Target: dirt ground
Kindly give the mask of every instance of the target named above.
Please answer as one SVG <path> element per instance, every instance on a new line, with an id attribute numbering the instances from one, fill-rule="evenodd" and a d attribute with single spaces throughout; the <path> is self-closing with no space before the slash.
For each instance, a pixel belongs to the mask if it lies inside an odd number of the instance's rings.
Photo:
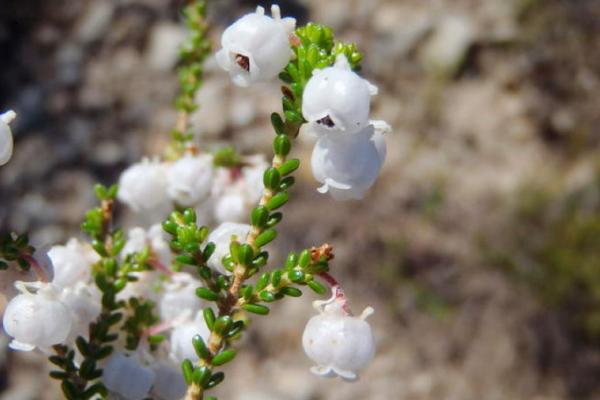
<path id="1" fill-rule="evenodd" d="M 562 314 L 543 305 L 531 290 L 497 266 L 481 248 L 499 243 L 510 253 L 517 223 L 512 218 L 519 193 L 533 182 L 551 182 L 569 187 L 584 184 L 596 173 L 600 135 L 600 45 L 600 3 L 596 0 L 292 0 L 279 2 L 285 15 L 292 14 L 302 23 L 312 20 L 332 26 L 341 39 L 356 42 L 365 54 L 362 74 L 380 87 L 372 115 L 393 125 L 383 174 L 364 202 L 338 203 L 317 193 L 308 162 L 300 171 L 275 250 L 280 259 L 288 251 L 329 241 L 335 248 L 334 272 L 344 284 L 356 313 L 369 304 L 377 310 L 372 320 L 378 343 L 378 357 L 354 385 L 312 377 L 299 340 L 304 325 L 311 312 L 310 295 L 277 304 L 268 319 L 253 326 L 236 361 L 226 369 L 227 381 L 215 393 L 221 399 L 249 400 L 390 399 L 415 400 L 555 400 L 600 398 L 600 346 L 565 326 Z M 0 170 L 0 230 L 30 230 L 33 242 L 47 246 L 77 234 L 82 215 L 94 202 L 91 184 L 115 182 L 122 168 L 148 154 L 160 154 L 176 117 L 172 104 L 176 91 L 176 47 L 185 33 L 177 13 L 182 1 L 148 0 L 19 0 L 3 0 L 0 10 L 0 109 L 17 108 L 16 151 L 12 162 Z M 203 146 L 214 148 L 233 142 L 240 153 L 267 152 L 271 137 L 268 115 L 280 107 L 276 85 L 243 90 L 234 87 L 211 59 L 207 66 L 207 80 L 198 98 L 201 108 L 193 119 Z M 43 356 L 0 351 L 0 400 L 59 399 L 61 394 L 48 378 Z M 209 1 L 215 47 L 221 31 L 231 20 L 261 1 Z M 296 155 L 305 161 L 310 158 L 311 140 L 302 139 Z M 140 222 L 119 210 L 124 226 Z"/>

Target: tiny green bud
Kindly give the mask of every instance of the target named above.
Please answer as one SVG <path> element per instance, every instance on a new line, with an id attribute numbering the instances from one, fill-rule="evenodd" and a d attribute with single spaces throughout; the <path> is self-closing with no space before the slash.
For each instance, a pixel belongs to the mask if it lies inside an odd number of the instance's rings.
<path id="1" fill-rule="evenodd" d="M 192 224 L 196 222 L 196 214 L 193 208 L 188 208 L 184 210 L 183 215 L 184 221 L 189 224 Z"/>

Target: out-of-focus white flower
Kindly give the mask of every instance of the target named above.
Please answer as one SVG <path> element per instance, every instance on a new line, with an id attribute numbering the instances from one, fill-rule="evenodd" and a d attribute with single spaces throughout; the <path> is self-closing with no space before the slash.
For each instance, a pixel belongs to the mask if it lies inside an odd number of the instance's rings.
<path id="1" fill-rule="evenodd" d="M 170 202 L 166 191 L 167 183 L 167 170 L 166 165 L 155 160 L 144 159 L 140 162 L 132 165 L 124 171 L 119 180 L 119 184 L 118 199 L 129 206 L 134 212 L 162 210 L 167 207 Z"/>
<path id="2" fill-rule="evenodd" d="M 199 335 L 207 342 L 210 335 L 210 331 L 207 326 L 201 313 L 197 313 L 196 318 L 192 321 L 185 322 L 177 326 L 172 330 L 170 338 L 171 352 L 171 357 L 178 362 L 183 362 L 186 358 L 195 361 L 199 359 L 193 347 L 192 340 L 195 335 Z"/>
<path id="3" fill-rule="evenodd" d="M 163 288 L 164 292 L 160 300 L 160 316 L 162 321 L 171 321 L 176 319 L 185 313 L 192 315 L 198 310 L 202 308 L 203 304 L 201 300 L 195 293 L 196 289 L 202 285 L 200 281 L 192 277 L 189 273 L 175 273 L 170 277 L 170 281 L 164 284 Z"/>
<path id="4" fill-rule="evenodd" d="M 181 205 L 189 208 L 204 199 L 210 194 L 213 177 L 213 161 L 211 155 L 205 154 L 200 156 L 185 155 L 170 166 L 167 176 L 167 192 L 171 199 Z"/>
<path id="5" fill-rule="evenodd" d="M 117 295 L 117 300 L 122 300 L 126 301 L 133 297 L 140 299 L 150 300 L 154 302 L 158 302 L 160 298 L 160 292 L 161 272 L 154 270 L 149 271 L 135 272 L 129 274 L 136 278 L 137 280 L 133 282 L 129 282 Z"/>
<path id="6" fill-rule="evenodd" d="M 16 117 L 16 113 L 11 110 L 0 115 L 0 166 L 6 164 L 10 159 L 12 155 L 13 151 L 13 138 L 11 129 L 9 125 Z"/>
<path id="7" fill-rule="evenodd" d="M 375 351 L 375 344 L 370 325 L 366 322 L 366 318 L 373 313 L 373 308 L 367 307 L 359 317 L 353 317 L 346 312 L 334 295 L 331 299 L 324 301 L 316 301 L 312 303 L 320 314 L 312 317 L 305 328 L 302 339 L 304 351 L 317 365 L 311 368 L 311 372 L 321 376 L 331 377 L 337 375 L 346 380 L 355 380 L 358 376 L 358 371 L 366 367 L 373 358 Z"/>
<path id="8" fill-rule="evenodd" d="M 159 362 L 152 366 L 156 376 L 152 390 L 153 398 L 156 398 L 160 400 L 179 400 L 184 397 L 187 389 L 187 385 L 179 368 L 164 362 Z"/>
<path id="9" fill-rule="evenodd" d="M 51 247 L 48 252 L 48 256 L 52 262 L 54 275 L 52 283 L 62 288 L 70 286 L 74 286 L 77 282 L 88 282 L 91 278 L 91 273 L 92 265 L 98 261 L 99 257 L 90 246 L 81 242 L 74 238 L 68 241 L 66 245 L 58 245 Z"/>
<path id="10" fill-rule="evenodd" d="M 308 82 L 303 93 L 302 112 L 304 117 L 308 122 L 307 130 L 319 136 L 332 133 L 342 133 L 349 134 L 361 132 L 369 123 L 370 101 L 371 96 L 377 93 L 377 88 L 351 70 L 349 63 L 344 55 L 339 55 L 334 66 L 319 70 L 315 70 L 312 77 Z"/>
<path id="11" fill-rule="evenodd" d="M 141 364 L 135 355 L 128 355 L 119 352 L 110 357 L 103 369 L 102 382 L 108 390 L 116 393 L 125 399 L 130 400 L 142 400 L 147 397 L 155 380 L 155 372 L 151 369 L 146 367 Z"/>
<path id="12" fill-rule="evenodd" d="M 228 71 L 235 85 L 246 87 L 255 82 L 271 80 L 277 76 L 288 63 L 292 55 L 289 39 L 289 35 L 295 28 L 295 18 L 281 18 L 280 8 L 274 4 L 271 9 L 272 17 L 266 16 L 264 8 L 258 7 L 255 13 L 248 14 L 239 19 L 227 28 L 224 32 L 221 39 L 222 49 L 216 53 L 217 62 L 224 70 Z"/>
<path id="13" fill-rule="evenodd" d="M 249 156 L 244 160 L 247 164 L 239 170 L 230 170 L 223 168 L 217 172 L 215 181 L 213 187 L 212 195 L 214 199 L 214 216 L 216 221 L 221 223 L 226 222 L 241 222 L 246 221 L 252 208 L 256 206 L 262 195 L 264 189 L 263 178 L 264 172 L 269 165 L 263 155 Z"/>
<path id="14" fill-rule="evenodd" d="M 339 200 L 359 199 L 363 198 L 366 192 L 375 181 L 383 164 L 386 154 L 386 144 L 382 133 L 374 129 L 373 125 L 369 125 L 361 133 L 350 135 L 327 135 L 318 139 L 312 154 L 311 164 L 314 178 L 323 184 L 317 191 L 324 193 L 329 192 L 334 199 Z"/>
<path id="15" fill-rule="evenodd" d="M 169 267 L 171 263 L 173 256 L 167 241 L 167 236 L 160 224 L 155 224 L 147 230 L 140 227 L 136 227 L 129 230 L 127 242 L 122 251 L 122 255 L 126 255 L 141 252 L 147 247 L 148 247 L 153 257 L 161 264 L 159 267 Z"/>
<path id="16" fill-rule="evenodd" d="M 16 285 L 21 293 L 12 299 L 8 304 L 4 312 L 3 325 L 7 334 L 13 338 L 9 346 L 16 350 L 29 351 L 37 347 L 43 350 L 56 344 L 63 343 L 69 334 L 72 324 L 72 312 L 59 298 L 60 291 L 54 285 L 40 282 L 31 283 L 17 282 Z"/>
<path id="17" fill-rule="evenodd" d="M 222 258 L 229 253 L 231 238 L 235 236 L 239 242 L 243 242 L 251 229 L 251 225 L 229 222 L 225 222 L 220 225 L 208 235 L 207 241 L 215 243 L 215 248 L 214 252 L 209 259 L 207 263 L 208 266 L 217 272 L 227 275 L 231 275 L 231 273 L 224 268 L 222 264 Z"/>
<path id="18" fill-rule="evenodd" d="M 74 342 L 78 335 L 88 339 L 89 333 L 89 324 L 96 320 L 101 311 L 100 299 L 101 295 L 95 286 L 88 286 L 82 282 L 78 282 L 74 287 L 68 287 L 62 290 L 60 294 L 60 300 L 69 308 L 72 313 L 72 323 L 69 335 L 65 342 L 69 344 Z"/>

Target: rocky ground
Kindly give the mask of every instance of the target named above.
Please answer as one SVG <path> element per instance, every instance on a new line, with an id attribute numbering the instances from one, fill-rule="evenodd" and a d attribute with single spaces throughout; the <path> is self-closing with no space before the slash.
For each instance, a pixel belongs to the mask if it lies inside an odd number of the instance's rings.
<path id="1" fill-rule="evenodd" d="M 332 26 L 342 39 L 356 42 L 366 54 L 362 73 L 381 88 L 372 113 L 395 127 L 388 139 L 388 158 L 381 177 L 365 202 L 340 204 L 318 194 L 308 166 L 301 170 L 277 248 L 278 253 L 328 241 L 336 247 L 334 269 L 350 295 L 355 312 L 370 304 L 377 309 L 372 321 L 378 339 L 378 357 L 357 384 L 319 380 L 308 373 L 309 362 L 301 352 L 300 333 L 312 310 L 307 296 L 277 305 L 265 326 L 256 325 L 245 342 L 245 350 L 227 370 L 227 384 L 216 390 L 221 399 L 253 400 L 258 399 L 555 400 L 600 398 L 600 350 L 565 328 L 557 314 L 544 309 L 530 291 L 503 272 L 481 249 L 510 241 L 516 228 L 512 218 L 519 193 L 533 182 L 563 183 L 568 188 L 587 184 L 596 172 L 599 129 L 600 49 L 595 41 L 600 33 L 600 4 L 595 0 L 308 0 L 279 2 L 285 14 L 291 13 L 301 21 L 313 20 Z M 76 234 L 84 211 L 93 205 L 92 183 L 115 181 L 123 168 L 147 154 L 160 154 L 176 117 L 172 105 L 177 88 L 173 69 L 183 31 L 177 11 L 181 1 L 139 0 L 94 0 L 76 1 L 10 0 L 0 8 L 0 109 L 11 107 L 20 111 L 15 131 L 17 151 L 11 163 L 0 171 L 0 230 L 31 230 L 33 242 L 44 245 L 60 242 Z M 266 151 L 271 139 L 267 116 L 280 106 L 276 86 L 245 90 L 233 87 L 211 59 L 206 82 L 198 98 L 202 108 L 193 118 L 203 144 L 210 148 L 233 142 L 240 152 Z M 61 396 L 46 378 L 43 357 L 31 354 L 0 353 L 0 400 L 55 399 Z M 224 26 L 256 1 L 212 1 L 215 44 Z M 308 139 L 298 151 L 300 159 L 308 159 L 311 147 Z M 122 212 L 124 224 L 135 222 Z"/>

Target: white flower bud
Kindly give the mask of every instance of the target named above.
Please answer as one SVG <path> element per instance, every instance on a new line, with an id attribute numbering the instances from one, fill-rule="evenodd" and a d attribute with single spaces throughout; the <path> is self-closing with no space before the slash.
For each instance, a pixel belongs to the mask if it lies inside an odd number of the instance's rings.
<path id="1" fill-rule="evenodd" d="M 179 400 L 184 397 L 187 389 L 187 385 L 179 368 L 175 367 L 164 362 L 159 362 L 153 366 L 156 376 L 152 390 L 153 398 L 156 398 L 160 400 Z"/>
<path id="2" fill-rule="evenodd" d="M 351 70 L 349 63 L 344 55 L 339 55 L 334 66 L 319 70 L 315 70 L 312 77 L 308 82 L 303 93 L 302 112 L 304 117 L 308 122 L 308 130 L 318 136 L 330 133 L 341 133 L 350 134 L 359 132 L 369 125 L 370 97 L 377 93 L 377 88 Z"/>
<path id="3" fill-rule="evenodd" d="M 54 275 L 52 283 L 62 288 L 70 286 L 74 286 L 77 282 L 88 282 L 91 278 L 91 273 L 92 265 L 98 261 L 99 257 L 90 246 L 80 242 L 73 238 L 68 241 L 66 245 L 58 245 L 51 247 L 48 252 L 48 256 L 52 262 Z"/>
<path id="4" fill-rule="evenodd" d="M 16 117 L 16 113 L 13 110 L 0 114 L 0 166 L 5 164 L 9 161 L 12 156 L 13 150 L 13 139 L 12 132 L 10 128 L 9 123 Z"/>
<path id="5" fill-rule="evenodd" d="M 337 375 L 346 380 L 354 380 L 358 378 L 358 371 L 366 367 L 373 358 L 375 351 L 375 344 L 370 325 L 365 320 L 374 310 L 370 307 L 366 308 L 360 317 L 350 316 L 337 301 L 334 296 L 327 301 L 315 301 L 313 304 L 320 314 L 312 317 L 306 326 L 303 335 L 303 347 L 305 352 L 317 365 L 310 370 L 317 375 L 329 377 Z"/>
<path id="6" fill-rule="evenodd" d="M 200 156 L 185 155 L 170 166 L 167 176 L 167 192 L 171 199 L 181 205 L 189 208 L 207 197 L 210 193 L 213 176 L 213 165 L 212 156 L 208 155 L 198 155 Z"/>
<path id="7" fill-rule="evenodd" d="M 295 18 L 281 18 L 279 6 L 273 5 L 271 10 L 272 18 L 264 15 L 264 8 L 258 7 L 256 13 L 247 14 L 235 22 L 224 31 L 221 42 L 223 48 L 216 54 L 217 61 L 224 70 L 228 71 L 235 85 L 246 87 L 255 82 L 271 80 L 277 76 L 288 63 L 292 55 L 289 39 L 289 34 L 295 29 Z"/>
<path id="8" fill-rule="evenodd" d="M 89 335 L 89 324 L 95 321 L 100 314 L 101 310 L 100 298 L 101 294 L 95 286 L 86 286 L 83 282 L 79 282 L 75 287 L 64 288 L 60 295 L 60 300 L 69 308 L 72 313 L 72 326 L 68 337 L 64 343 L 74 343 L 77 337 L 81 336 L 87 339 Z"/>
<path id="9" fill-rule="evenodd" d="M 155 380 L 155 373 L 149 368 L 143 366 L 134 355 L 128 356 L 122 353 L 116 353 L 110 357 L 103 369 L 102 382 L 108 390 L 116 393 L 127 400 L 142 400 L 146 398 Z"/>
<path id="10" fill-rule="evenodd" d="M 248 212 L 249 212 L 246 200 L 244 197 L 243 192 L 236 190 L 231 190 L 217 199 L 214 209 L 214 216 L 217 222 L 241 222 L 248 218 Z"/>
<path id="11" fill-rule="evenodd" d="M 119 180 L 119 186 L 118 199 L 129 206 L 133 211 L 137 212 L 155 210 L 161 210 L 169 205 L 169 199 L 166 190 L 167 183 L 166 172 L 166 166 L 158 161 L 144 159 L 140 162 L 132 165 L 124 171 Z"/>
<path id="12" fill-rule="evenodd" d="M 191 276 L 190 274 L 181 272 L 172 275 L 169 282 L 165 283 L 164 288 L 164 293 L 161 298 L 159 306 L 161 321 L 171 321 L 176 319 L 184 313 L 192 315 L 198 310 L 202 308 L 203 304 L 202 300 L 195 294 L 196 289 L 202 285 L 201 282 Z"/>
<path id="13" fill-rule="evenodd" d="M 193 347 L 192 340 L 195 335 L 199 335 L 207 342 L 210 335 L 210 331 L 206 325 L 202 313 L 198 313 L 193 321 L 183 323 L 175 327 L 171 333 L 170 339 L 171 351 L 171 357 L 178 362 L 183 362 L 186 358 L 195 361 L 199 359 Z"/>
<path id="14" fill-rule="evenodd" d="M 214 252 L 209 259 L 207 263 L 208 266 L 217 272 L 227 275 L 231 275 L 231 273 L 224 268 L 221 259 L 229 253 L 231 238 L 235 236 L 239 242 L 244 242 L 251 229 L 251 225 L 228 222 L 223 223 L 210 233 L 207 239 L 208 242 L 213 242 L 216 246 Z"/>
<path id="15" fill-rule="evenodd" d="M 359 133 L 351 135 L 327 135 L 320 138 L 317 142 L 313 151 L 311 162 L 313 174 L 316 180 L 324 184 L 317 190 L 322 193 L 329 192 L 333 198 L 340 201 L 352 199 L 361 199 L 376 180 L 386 155 L 386 144 L 382 133 L 375 131 L 372 124 Z"/>
<path id="16" fill-rule="evenodd" d="M 4 331 L 13 338 L 9 346 L 15 350 L 30 351 L 36 347 L 46 349 L 56 344 L 63 343 L 71 330 L 72 322 L 72 315 L 70 309 L 59 300 L 59 290 L 51 284 L 38 282 L 34 283 L 17 282 L 16 286 L 22 293 L 13 298 L 6 307 L 3 319 Z M 35 290 L 35 293 L 29 290 Z"/>

